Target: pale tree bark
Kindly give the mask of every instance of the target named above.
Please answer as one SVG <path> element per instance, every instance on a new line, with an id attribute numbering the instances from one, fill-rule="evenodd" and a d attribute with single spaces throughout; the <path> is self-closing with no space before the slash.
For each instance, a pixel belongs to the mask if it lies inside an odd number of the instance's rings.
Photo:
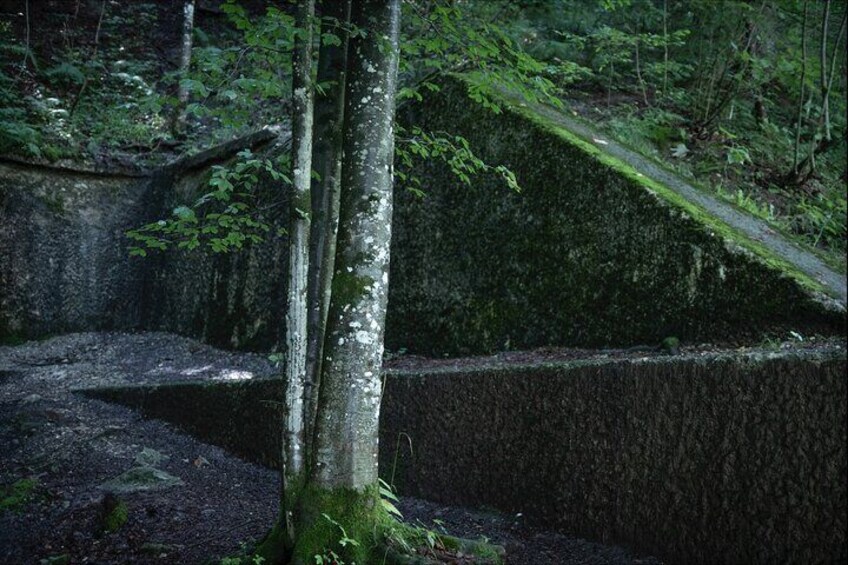
<path id="1" fill-rule="evenodd" d="M 307 277 L 309 253 L 308 249 L 312 143 L 313 114 L 312 55 L 312 22 L 314 15 L 314 0 L 300 0 L 296 9 L 295 24 L 296 28 L 293 58 L 292 159 L 292 194 L 288 235 L 289 241 L 289 270 L 286 327 L 285 399 L 286 405 L 283 435 L 282 473 L 283 479 L 283 504 L 287 534 L 291 538 L 295 537 L 293 509 L 297 493 L 305 480 L 304 406 L 303 402 L 306 365 L 307 321 Z"/>
<path id="2" fill-rule="evenodd" d="M 393 122 L 397 81 L 399 0 L 358 0 L 353 3 L 351 18 L 353 26 L 367 30 L 366 37 L 351 38 L 345 106 L 344 157 L 342 176 L 342 197 L 333 290 L 327 324 L 312 482 L 324 489 L 342 488 L 363 491 L 377 483 L 377 455 L 384 326 L 387 299 L 392 207 L 393 159 Z"/>
<path id="3" fill-rule="evenodd" d="M 186 116 L 185 115 L 185 110 L 189 97 L 189 90 L 182 81 L 187 78 L 191 63 L 191 54 L 192 50 L 195 7 L 195 0 L 185 0 L 183 7 L 183 22 L 180 60 L 178 74 L 180 81 L 177 95 L 178 101 L 177 106 L 172 123 L 172 133 L 177 134 L 184 130 Z"/>
<path id="4" fill-rule="evenodd" d="M 293 505 L 289 499 L 283 512 L 294 513 L 294 536 L 285 542 L 279 523 L 260 547 L 263 556 L 270 556 L 269 562 L 279 562 L 281 546 L 284 561 L 296 565 L 312 563 L 330 547 L 340 553 L 345 562 L 372 563 L 376 557 L 373 542 L 388 522 L 379 500 L 377 458 L 383 340 L 387 293 L 392 204 L 393 123 L 397 76 L 400 0 L 352 0 L 350 24 L 364 33 L 350 39 L 344 101 L 343 152 L 340 213 L 337 248 L 325 340 L 314 440 L 308 477 Z M 360 540 L 360 544 L 339 547 L 339 524 L 350 538 Z"/>
<path id="5" fill-rule="evenodd" d="M 827 59 L 828 29 L 831 1 L 827 0 L 822 21 L 822 34 L 820 46 L 820 79 L 821 109 L 815 133 L 824 129 L 823 135 L 812 135 L 807 156 L 794 167 L 796 185 L 802 185 L 816 173 L 817 165 L 817 155 L 827 150 L 834 142 L 832 135 L 829 107 L 829 98 L 834 78 L 836 73 L 841 43 L 846 30 L 846 17 L 848 17 L 848 9 L 843 14 L 839 30 L 833 48 L 829 68 Z"/>
<path id="6" fill-rule="evenodd" d="M 824 15 L 822 21 L 822 27 L 820 49 L 820 62 L 821 66 L 820 73 L 820 87 L 822 99 L 822 115 L 823 119 L 827 115 L 828 101 L 827 61 L 827 45 L 828 41 L 827 37 L 831 3 L 831 0 L 826 0 Z"/>
<path id="7" fill-rule="evenodd" d="M 805 0 L 801 31 L 802 57 L 801 65 L 800 90 L 796 126 L 794 146 L 793 169 L 793 173 L 797 179 L 799 171 L 798 165 L 803 112 L 805 93 L 805 87 L 807 68 L 807 28 L 809 4 L 809 0 Z"/>
<path id="8" fill-rule="evenodd" d="M 834 79 L 836 72 L 836 68 L 841 41 L 844 35 L 846 27 L 846 17 L 848 17 L 848 9 L 846 9 L 841 21 L 840 27 L 833 49 L 830 65 L 829 77 L 827 77 L 823 87 L 823 115 L 825 130 L 825 138 L 828 142 L 832 141 L 829 99 Z"/>
<path id="9" fill-rule="evenodd" d="M 325 0 L 322 5 L 327 31 L 340 39 L 341 45 L 323 41 L 319 50 L 317 82 L 324 85 L 324 91 L 318 93 L 315 103 L 315 123 L 313 139 L 313 169 L 319 176 L 311 182 L 312 214 L 308 284 L 308 335 L 306 369 L 305 411 L 306 425 L 305 437 L 309 440 L 313 434 L 321 367 L 324 333 L 331 292 L 331 286 L 336 248 L 336 235 L 338 224 L 340 185 L 342 161 L 342 133 L 344 110 L 345 71 L 347 55 L 347 30 L 350 14 L 350 0 Z"/>
<path id="10" fill-rule="evenodd" d="M 668 18 L 668 0 L 663 0 L 663 45 L 664 49 L 663 56 L 663 80 L 662 93 L 664 98 L 668 96 L 668 75 L 669 53 L 669 43 L 667 22 Z"/>
<path id="11" fill-rule="evenodd" d="M 650 103 L 648 97 L 646 85 L 641 72 L 640 55 L 640 51 L 639 47 L 640 43 L 640 39 L 637 37 L 635 44 L 635 61 L 637 78 L 640 86 L 643 97 L 643 100 L 646 106 L 650 106 Z"/>

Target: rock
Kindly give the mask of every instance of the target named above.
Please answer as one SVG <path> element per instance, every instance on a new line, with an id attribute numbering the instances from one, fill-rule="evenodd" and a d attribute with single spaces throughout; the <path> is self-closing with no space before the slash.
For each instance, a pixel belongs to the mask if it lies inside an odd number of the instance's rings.
<path id="1" fill-rule="evenodd" d="M 161 557 L 173 552 L 177 551 L 183 547 L 182 545 L 169 544 L 151 542 L 141 545 L 141 551 L 146 554 Z"/>
<path id="2" fill-rule="evenodd" d="M 35 403 L 40 401 L 44 398 L 40 395 L 36 394 L 30 394 L 21 400 L 20 403 L 22 405 L 26 405 Z"/>
<path id="3" fill-rule="evenodd" d="M 118 476 L 102 484 L 101 488 L 112 492 L 121 493 L 162 489 L 184 484 L 182 480 L 162 470 L 147 466 L 138 466 L 130 469 Z"/>
<path id="4" fill-rule="evenodd" d="M 145 447 L 135 458 L 136 463 L 142 466 L 154 466 L 164 461 L 166 461 L 171 457 L 151 448 Z"/>

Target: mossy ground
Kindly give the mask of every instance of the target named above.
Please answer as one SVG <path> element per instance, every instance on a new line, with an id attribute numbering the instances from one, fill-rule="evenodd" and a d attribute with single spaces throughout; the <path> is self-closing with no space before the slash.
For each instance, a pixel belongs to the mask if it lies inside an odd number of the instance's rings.
<path id="1" fill-rule="evenodd" d="M 439 555 L 461 554 L 475 559 L 476 564 L 498 564 L 502 562 L 503 550 L 484 541 L 465 540 L 404 523 L 391 514 L 381 500 L 380 489 L 376 486 L 361 491 L 343 488 L 329 491 L 309 486 L 300 492 L 296 539 L 293 547 L 289 547 L 288 536 L 282 523 L 278 522 L 258 547 L 254 555 L 242 559 L 241 563 L 251 563 L 258 558 L 264 563 L 346 565 L 384 563 L 391 565 L 440 563 Z"/>
<path id="2" fill-rule="evenodd" d="M 33 478 L 22 478 L 7 486 L 4 486 L 0 492 L 0 511 L 5 511 L 20 512 L 34 497 L 34 492 L 38 485 L 38 481 Z"/>
<path id="3" fill-rule="evenodd" d="M 103 517 L 103 521 L 102 525 L 105 532 L 109 533 L 113 533 L 117 531 L 125 525 L 129 516 L 129 512 L 127 504 L 122 500 L 118 499 L 114 505 Z"/>

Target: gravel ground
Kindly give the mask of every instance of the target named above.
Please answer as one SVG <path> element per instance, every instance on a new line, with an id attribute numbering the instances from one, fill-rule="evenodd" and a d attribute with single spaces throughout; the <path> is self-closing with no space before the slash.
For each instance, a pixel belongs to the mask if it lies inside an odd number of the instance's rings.
<path id="1" fill-rule="evenodd" d="M 274 368 L 263 355 L 224 352 L 186 338 L 160 333 L 81 333 L 0 349 L 0 484 L 6 489 L 20 479 L 36 479 L 36 486 L 21 508 L 0 510 L 0 564 L 38 563 L 51 557 L 67 556 L 70 563 L 204 563 L 237 553 L 243 544 L 261 537 L 276 517 L 279 482 L 275 472 L 236 458 L 220 448 L 203 443 L 159 421 L 143 419 L 130 409 L 82 397 L 72 392 L 74 388 L 181 380 L 262 378 L 274 375 Z M 443 527 L 455 535 L 473 538 L 483 536 L 507 548 L 509 564 L 603 563 L 660 563 L 656 559 L 636 557 L 621 548 L 588 542 L 525 525 L 522 517 L 445 506 L 415 499 L 403 499 L 400 507 L 406 519 L 437 530 Z M 114 504 L 101 485 L 144 463 L 182 483 L 165 488 L 118 494 L 128 509 L 127 522 L 114 533 L 103 532 L 102 517 Z M 153 453 L 154 461 L 143 459 Z"/>

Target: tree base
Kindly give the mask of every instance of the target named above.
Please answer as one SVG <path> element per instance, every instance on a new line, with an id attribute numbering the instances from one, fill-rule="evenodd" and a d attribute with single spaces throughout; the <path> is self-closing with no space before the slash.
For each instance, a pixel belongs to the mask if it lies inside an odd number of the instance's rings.
<path id="1" fill-rule="evenodd" d="M 400 522 L 388 512 L 381 499 L 378 486 L 361 491 L 346 489 L 325 490 L 308 486 L 301 492 L 294 526 L 295 542 L 290 544 L 284 521 L 280 519 L 257 548 L 256 554 L 264 559 L 264 565 L 313 565 L 320 563 L 346 565 L 364 565 L 375 563 L 390 565 L 433 565 L 445 562 L 445 558 L 460 558 L 483 565 L 499 565 L 504 562 L 504 548 L 486 542 L 458 538 Z"/>

